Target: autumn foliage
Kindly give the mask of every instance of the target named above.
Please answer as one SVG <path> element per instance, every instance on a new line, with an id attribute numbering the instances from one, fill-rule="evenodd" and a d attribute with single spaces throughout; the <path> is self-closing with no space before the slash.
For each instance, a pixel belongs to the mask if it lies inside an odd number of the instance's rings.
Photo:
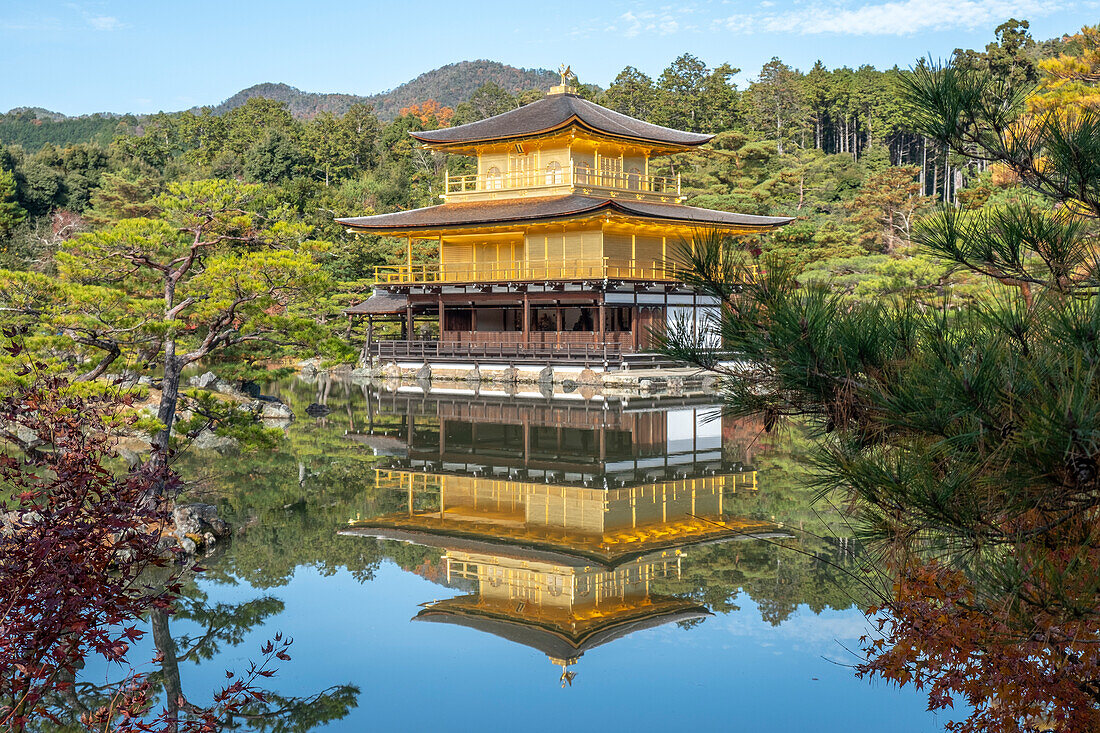
<path id="1" fill-rule="evenodd" d="M 1049 596 L 1047 568 L 1036 568 L 1036 579 L 1025 588 L 1021 598 L 1005 596 L 992 606 L 982 589 L 960 571 L 936 562 L 914 562 L 899 570 L 891 599 L 869 610 L 878 617 L 878 635 L 861 639 L 866 661 L 858 667 L 858 673 L 927 691 L 930 710 L 951 710 L 959 717 L 964 705 L 973 711 L 965 720 L 947 723 L 946 729 L 966 733 L 1032 730 L 1090 731 L 1100 730 L 1100 649 L 1100 629 L 1091 615 L 1067 616 Z M 1065 572 L 1075 564 L 1093 578 L 1085 582 L 1095 586 L 1097 563 L 1095 553 L 1088 565 L 1077 564 L 1086 558 L 1063 552 L 1043 559 L 1043 565 L 1054 561 Z"/>
<path id="2" fill-rule="evenodd" d="M 0 703 L 0 729 L 19 731 L 34 723 L 72 724 L 65 700 L 71 696 L 78 671 L 94 656 L 132 670 L 131 645 L 142 637 L 141 618 L 154 608 L 171 613 L 181 569 L 168 542 L 161 541 L 170 516 L 165 496 L 152 490 L 157 483 L 147 464 L 131 470 L 111 471 L 115 440 L 134 418 L 128 415 L 129 398 L 124 394 L 81 398 L 64 377 L 46 375 L 40 363 L 26 368 L 31 385 L 0 401 L 0 432 L 10 449 L 0 456 Z M 156 695 L 149 681 L 140 673 L 127 678 L 109 697 L 109 706 L 82 715 L 83 728 L 98 731 L 216 731 L 230 713 L 262 696 L 253 683 L 272 674 L 271 663 L 285 658 L 289 642 L 278 638 L 263 649 L 263 660 L 215 695 L 212 707 L 189 710 L 185 721 L 150 712 Z M 151 568 L 168 566 L 168 581 L 148 586 Z M 14 358 L 23 354 L 23 347 L 14 341 L 4 349 Z"/>
<path id="3" fill-rule="evenodd" d="M 427 125 L 433 122 L 439 127 L 445 127 L 449 126 L 455 110 L 450 107 L 442 105 L 434 99 L 430 99 L 420 104 L 414 104 L 408 107 L 404 107 L 399 110 L 399 116 L 412 115 L 419 119 L 423 124 Z"/>

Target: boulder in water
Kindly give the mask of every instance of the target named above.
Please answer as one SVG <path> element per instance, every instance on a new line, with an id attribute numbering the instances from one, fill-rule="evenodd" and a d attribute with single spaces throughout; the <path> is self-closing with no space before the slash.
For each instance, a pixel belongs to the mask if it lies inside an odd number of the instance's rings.
<path id="1" fill-rule="evenodd" d="M 204 429 L 192 442 L 193 447 L 200 450 L 213 450 L 219 452 L 230 452 L 239 449 L 239 442 L 234 438 L 227 436 L 221 436 L 212 430 L 208 429 Z"/>
<path id="2" fill-rule="evenodd" d="M 177 505 L 173 511 L 173 520 L 175 527 L 174 535 L 181 548 L 188 554 L 194 554 L 200 541 L 207 547 L 222 539 L 229 537 L 231 530 L 228 524 L 218 516 L 216 506 L 200 503 Z"/>

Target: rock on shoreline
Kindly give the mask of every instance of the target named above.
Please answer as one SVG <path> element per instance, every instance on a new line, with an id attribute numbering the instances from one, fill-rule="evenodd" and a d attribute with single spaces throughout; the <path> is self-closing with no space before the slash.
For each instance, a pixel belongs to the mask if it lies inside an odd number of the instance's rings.
<path id="1" fill-rule="evenodd" d="M 231 527 L 218 516 L 216 506 L 200 503 L 177 505 L 173 510 L 174 536 L 182 551 L 190 555 L 196 554 L 200 547 L 208 550 L 231 534 Z"/>

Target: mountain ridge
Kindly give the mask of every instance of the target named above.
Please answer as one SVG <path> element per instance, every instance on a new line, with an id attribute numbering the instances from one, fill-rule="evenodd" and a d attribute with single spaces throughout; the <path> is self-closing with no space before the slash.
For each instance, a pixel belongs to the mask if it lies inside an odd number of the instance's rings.
<path id="1" fill-rule="evenodd" d="M 192 107 L 193 112 L 209 107 L 218 115 L 242 105 L 250 98 L 261 97 L 286 103 L 292 115 L 299 118 L 309 118 L 323 111 L 344 114 L 352 105 L 360 103 L 372 105 L 380 119 L 387 122 L 398 116 L 400 109 L 433 99 L 442 105 L 453 107 L 465 101 L 484 83 L 493 82 L 512 93 L 534 88 L 546 91 L 559 79 L 557 73 L 548 70 L 520 68 L 489 60 L 482 59 L 452 63 L 423 73 L 410 80 L 391 89 L 368 95 L 334 92 L 309 92 L 282 82 L 262 82 L 242 89 L 219 103 Z M 38 120 L 55 122 L 93 118 L 117 119 L 125 116 L 146 117 L 150 115 L 124 112 L 100 112 L 77 115 L 67 115 L 36 106 L 18 106 L 1 115 L 29 115 Z"/>
<path id="2" fill-rule="evenodd" d="M 221 114 L 243 104 L 250 98 L 261 97 L 285 102 L 294 117 L 307 118 L 324 111 L 342 114 L 355 103 L 371 104 L 381 120 L 387 121 L 397 116 L 400 109 L 432 99 L 444 106 L 453 107 L 465 101 L 484 83 L 493 82 L 512 93 L 534 88 L 546 91 L 558 80 L 557 73 L 548 70 L 519 68 L 488 59 L 452 63 L 423 73 L 411 80 L 389 90 L 370 95 L 310 92 L 279 82 L 266 82 L 254 85 L 240 91 L 213 107 L 215 114 Z"/>

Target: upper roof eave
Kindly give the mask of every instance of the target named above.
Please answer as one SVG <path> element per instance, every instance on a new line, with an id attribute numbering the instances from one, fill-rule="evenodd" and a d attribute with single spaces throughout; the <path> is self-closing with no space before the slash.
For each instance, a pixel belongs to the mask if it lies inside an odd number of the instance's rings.
<path id="1" fill-rule="evenodd" d="M 585 124 L 576 116 L 557 125 L 536 131 L 500 136 L 458 141 L 435 141 L 423 138 L 416 131 L 410 131 L 408 134 L 429 149 L 458 152 L 480 145 L 531 140 L 556 135 L 575 127 L 597 136 L 619 142 L 623 142 L 665 153 L 685 151 L 694 149 L 709 142 L 716 136 L 709 134 L 697 142 L 689 143 L 679 143 L 655 140 L 642 137 L 622 135 L 606 132 Z"/>
<path id="2" fill-rule="evenodd" d="M 481 120 L 454 127 L 410 133 L 414 138 L 427 145 L 442 148 L 509 140 L 542 135 L 576 125 L 600 134 L 640 143 L 686 149 L 701 145 L 712 139 L 713 135 L 676 130 L 636 119 L 586 100 L 574 94 L 553 94 L 527 105 Z"/>

